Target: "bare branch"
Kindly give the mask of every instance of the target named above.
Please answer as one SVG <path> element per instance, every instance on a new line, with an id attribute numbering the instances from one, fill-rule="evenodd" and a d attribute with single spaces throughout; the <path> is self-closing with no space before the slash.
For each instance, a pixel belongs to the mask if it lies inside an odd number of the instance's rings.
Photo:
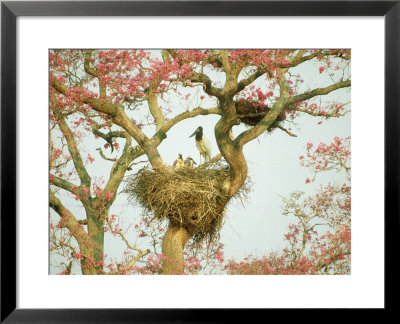
<path id="1" fill-rule="evenodd" d="M 276 127 L 278 128 L 285 132 L 290 136 L 292 137 L 296 137 L 298 136 L 294 134 L 288 130 L 279 125 Z"/>
<path id="2" fill-rule="evenodd" d="M 132 245 L 121 230 L 116 231 L 116 230 L 112 225 L 110 220 L 108 216 L 106 219 L 109 229 L 114 233 L 118 234 L 125 243 L 128 248 L 137 252 L 136 256 L 132 258 L 128 264 L 123 268 L 118 269 L 119 271 L 123 270 L 127 271 L 141 258 L 146 255 L 150 253 L 150 250 L 148 249 L 144 251 L 138 248 L 134 245 Z"/>
<path id="3" fill-rule="evenodd" d="M 125 269 L 118 269 L 120 270 L 124 270 L 129 271 L 136 262 L 144 256 L 150 253 L 150 250 L 148 249 L 144 251 L 140 250 L 139 250 L 136 256 L 132 258 L 132 260 L 123 268 Z"/>

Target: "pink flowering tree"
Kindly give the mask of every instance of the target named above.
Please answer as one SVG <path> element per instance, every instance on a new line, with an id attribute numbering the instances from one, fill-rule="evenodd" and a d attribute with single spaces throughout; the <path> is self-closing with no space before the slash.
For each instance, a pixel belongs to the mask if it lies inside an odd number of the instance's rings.
<path id="1" fill-rule="evenodd" d="M 58 216 L 58 222 L 51 225 L 51 250 L 58 254 L 66 272 L 70 272 L 71 262 L 78 262 L 83 274 L 127 273 L 150 253 L 148 248 L 139 248 L 128 240 L 123 229 L 115 226 L 110 210 L 127 171 L 144 160 L 153 170 L 164 170 L 168 168 L 157 147 L 167 138 L 168 131 L 184 120 L 202 115 L 216 115 L 220 117 L 215 127 L 215 138 L 222 157 L 229 165 L 229 176 L 220 184 L 226 198 L 216 208 L 222 212 L 231 199 L 243 185 L 248 175 L 248 168 L 243 149 L 246 144 L 268 131 L 279 129 L 286 135 L 295 136 L 287 126 L 302 114 L 323 118 L 336 118 L 346 114 L 345 103 L 321 101 L 323 97 L 338 89 L 350 88 L 350 50 L 163 50 L 158 53 L 141 50 L 51 50 L 49 54 L 50 72 L 49 78 L 50 110 L 50 207 Z M 161 274 L 185 273 L 185 247 L 192 237 L 185 228 L 168 224 L 162 239 L 162 254 L 163 258 Z M 107 268 L 104 251 L 104 233 L 108 230 L 119 237 L 131 252 L 131 257 L 113 267 Z M 331 80 L 329 84 L 321 87 L 312 86 L 312 80 L 300 73 L 299 67 L 308 62 L 316 62 L 315 75 L 326 73 Z M 98 159 L 113 161 L 113 167 L 99 177 L 91 175 L 91 166 Z M 184 102 L 192 96 L 197 96 L 199 106 L 181 111 L 172 106 L 170 98 Z M 85 217 L 79 218 L 69 205 L 71 200 L 77 203 Z M 245 123 L 246 129 L 236 136 L 232 136 L 232 127 Z M 205 97 L 214 100 L 215 106 L 210 108 L 201 107 Z M 222 258 L 217 251 L 217 260 Z M 193 89 L 200 90 L 188 94 Z M 88 138 L 92 144 L 88 147 Z"/>
<path id="2" fill-rule="evenodd" d="M 306 156 L 300 156 L 301 165 L 310 169 L 313 174 L 312 180 L 306 178 L 306 183 L 313 181 L 318 173 L 330 171 L 345 172 L 348 181 L 341 184 L 329 184 L 320 187 L 314 195 L 305 198 L 303 192 L 294 192 L 288 197 L 283 199 L 284 205 L 282 214 L 294 216 L 297 222 L 289 225 L 288 231 L 284 236 L 287 246 L 283 251 L 269 254 L 260 259 L 248 258 L 241 262 L 229 261 L 225 267 L 229 274 L 349 274 L 351 258 L 351 197 L 350 174 L 351 167 L 350 138 L 343 138 L 335 137 L 331 144 L 320 143 L 315 149 L 313 143 L 308 143 Z"/>
<path id="3" fill-rule="evenodd" d="M 167 257 L 162 253 L 162 238 L 165 234 L 167 222 L 161 224 L 145 215 L 141 219 L 139 223 L 135 225 L 135 230 L 138 234 L 138 238 L 143 241 L 144 245 L 149 246 L 149 253 L 146 257 L 142 258 L 131 267 L 124 267 L 123 274 L 161 274 L 163 262 L 167 261 Z M 183 274 L 217 274 L 224 273 L 223 265 L 224 261 L 223 244 L 219 242 L 207 247 L 203 241 L 203 244 L 196 244 L 190 240 L 185 247 L 184 253 Z M 116 265 L 112 265 L 113 271 Z M 130 252 L 127 249 L 127 254 Z"/>

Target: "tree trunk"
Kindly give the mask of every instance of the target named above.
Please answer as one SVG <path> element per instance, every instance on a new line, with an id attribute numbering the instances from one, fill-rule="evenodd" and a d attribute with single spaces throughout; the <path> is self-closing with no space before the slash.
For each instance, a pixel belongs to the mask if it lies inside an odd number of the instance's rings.
<path id="1" fill-rule="evenodd" d="M 102 268 L 103 268 L 99 262 L 103 261 L 104 255 L 104 223 L 101 219 L 100 215 L 95 215 L 91 213 L 87 213 L 87 217 L 88 235 L 91 243 L 93 243 L 93 259 L 95 260 L 91 260 L 85 261 L 89 263 L 87 266 L 97 270 L 97 271 L 101 272 Z"/>
<path id="2" fill-rule="evenodd" d="M 189 234 L 185 228 L 176 226 L 170 225 L 163 239 L 162 246 L 162 251 L 166 259 L 163 263 L 162 272 L 160 272 L 164 275 L 183 274 L 184 270 L 184 255 L 183 253 L 185 245 L 190 238 Z"/>
<path id="3" fill-rule="evenodd" d="M 221 184 L 226 194 L 230 199 L 241 187 L 245 181 L 247 176 L 248 169 L 246 160 L 243 153 L 243 148 L 237 145 L 237 143 L 231 139 L 230 135 L 231 133 L 231 128 L 227 127 L 228 122 L 222 117 L 217 123 L 215 127 L 215 135 L 218 147 L 225 160 L 229 163 L 230 167 L 230 179 L 225 183 Z M 227 110 L 229 108 L 224 108 Z"/>
<path id="4" fill-rule="evenodd" d="M 98 269 L 94 268 L 96 267 L 89 266 L 87 265 L 86 260 L 85 258 L 81 260 L 81 270 L 83 275 L 98 275 L 99 273 Z"/>

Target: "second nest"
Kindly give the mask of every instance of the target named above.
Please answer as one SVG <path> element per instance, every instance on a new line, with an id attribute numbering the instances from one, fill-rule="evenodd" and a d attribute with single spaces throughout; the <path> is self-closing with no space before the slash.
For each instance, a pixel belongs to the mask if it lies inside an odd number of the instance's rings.
<path id="1" fill-rule="evenodd" d="M 188 167 L 184 167 L 178 170 L 174 170 L 168 169 L 160 171 L 156 171 L 146 168 L 141 169 L 139 172 L 129 177 L 127 180 L 124 192 L 128 194 L 132 202 L 139 203 L 147 212 L 151 212 L 160 221 L 167 218 L 171 224 L 186 228 L 191 235 L 203 238 L 206 236 L 211 237 L 218 233 L 222 225 L 225 204 L 227 203 L 228 199 L 223 192 L 221 186 L 224 181 L 229 175 L 229 167 L 222 164 L 216 164 L 208 166 L 204 165 L 196 168 Z"/>

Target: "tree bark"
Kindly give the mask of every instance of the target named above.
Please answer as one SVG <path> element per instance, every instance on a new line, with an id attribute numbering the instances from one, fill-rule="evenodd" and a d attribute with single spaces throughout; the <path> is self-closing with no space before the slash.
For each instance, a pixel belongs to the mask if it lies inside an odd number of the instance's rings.
<path id="1" fill-rule="evenodd" d="M 190 234 L 188 232 L 185 228 L 176 226 L 170 225 L 163 239 L 162 244 L 162 251 L 167 260 L 164 260 L 161 274 L 165 275 L 180 274 L 184 274 L 184 255 L 183 253 L 185 245 L 190 238 Z"/>
<path id="2" fill-rule="evenodd" d="M 94 261 L 93 259 L 94 264 L 89 265 L 99 270 L 102 270 L 102 266 L 98 265 L 100 261 L 103 261 L 104 255 L 104 223 L 101 219 L 100 215 L 95 215 L 91 213 L 87 213 L 87 219 L 88 233 L 90 240 L 93 244 L 93 253 Z"/>

